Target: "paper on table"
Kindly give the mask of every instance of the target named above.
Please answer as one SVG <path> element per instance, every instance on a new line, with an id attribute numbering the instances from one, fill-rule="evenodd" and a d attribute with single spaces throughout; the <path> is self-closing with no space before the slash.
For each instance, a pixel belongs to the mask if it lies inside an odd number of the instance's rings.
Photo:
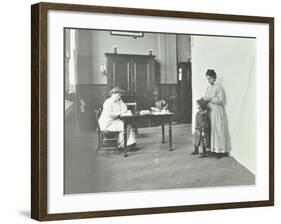
<path id="1" fill-rule="evenodd" d="M 132 114 L 131 110 L 129 110 L 121 114 L 121 116 L 132 116 Z"/>
<path id="2" fill-rule="evenodd" d="M 171 113 L 167 110 L 163 110 L 159 111 L 153 111 L 152 114 L 157 115 L 165 114 L 169 114 Z"/>
<path id="3" fill-rule="evenodd" d="M 148 110 L 141 110 L 140 113 L 140 115 L 144 115 L 152 113 Z"/>

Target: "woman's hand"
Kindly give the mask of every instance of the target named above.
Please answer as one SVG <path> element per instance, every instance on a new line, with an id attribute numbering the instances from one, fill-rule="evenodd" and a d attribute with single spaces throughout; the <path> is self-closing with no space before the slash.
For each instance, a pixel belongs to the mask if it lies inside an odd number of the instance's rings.
<path id="1" fill-rule="evenodd" d="M 204 96 L 203 99 L 207 101 L 211 101 L 211 97 Z"/>
<path id="2" fill-rule="evenodd" d="M 121 115 L 121 112 L 116 112 L 115 115 L 115 119 L 119 119 Z"/>

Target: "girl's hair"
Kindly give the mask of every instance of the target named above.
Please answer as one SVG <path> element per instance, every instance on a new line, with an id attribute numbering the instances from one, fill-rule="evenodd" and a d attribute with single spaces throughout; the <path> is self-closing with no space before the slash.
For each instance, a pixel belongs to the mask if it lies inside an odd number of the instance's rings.
<path id="1" fill-rule="evenodd" d="M 209 109 L 208 106 L 208 101 L 207 101 L 202 98 L 201 98 L 197 100 L 196 99 L 197 104 L 204 110 L 208 110 Z"/>

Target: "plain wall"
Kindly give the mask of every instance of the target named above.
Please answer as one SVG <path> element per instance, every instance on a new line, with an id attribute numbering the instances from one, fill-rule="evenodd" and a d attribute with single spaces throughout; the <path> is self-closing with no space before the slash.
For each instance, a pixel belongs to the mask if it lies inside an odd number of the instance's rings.
<path id="1" fill-rule="evenodd" d="M 159 59 L 161 75 L 161 83 L 174 84 L 178 83 L 177 82 L 177 53 L 176 48 L 177 50 L 176 43 L 176 35 L 174 34 L 159 34 Z"/>
<path id="2" fill-rule="evenodd" d="M 177 44 L 177 58 L 178 62 L 186 62 L 191 59 L 191 35 L 187 35 L 179 34 L 176 36 Z"/>
<path id="3" fill-rule="evenodd" d="M 217 83 L 220 83 L 224 89 L 226 94 L 226 103 L 225 107 L 227 115 L 231 144 L 231 149 L 230 154 L 239 162 L 255 174 L 256 172 L 256 84 L 256 40 L 245 38 L 214 37 L 200 36 L 192 36 L 192 57 L 193 87 L 193 105 L 197 105 L 195 101 L 204 95 L 208 83 L 205 76 L 207 69 L 215 69 L 217 76 Z M 196 107 L 193 107 L 193 120 L 196 112 Z"/>
<path id="4" fill-rule="evenodd" d="M 94 38 L 91 31 L 87 30 L 78 30 L 76 33 L 77 38 L 76 39 L 77 43 L 76 41 L 77 50 L 76 48 L 77 56 L 77 84 L 87 84 L 94 83 L 94 68 L 95 62 L 97 59 L 93 52 L 96 47 L 97 47 L 95 42 L 94 44 Z"/>
<path id="5" fill-rule="evenodd" d="M 160 79 L 161 83 L 173 84 L 177 84 L 177 49 L 182 58 L 187 58 L 183 55 L 190 54 L 190 43 L 188 35 L 181 35 L 177 45 L 177 38 L 175 34 L 144 33 L 144 37 L 138 37 L 135 39 L 131 37 L 125 36 L 110 35 L 110 31 L 93 30 L 95 31 L 87 30 L 77 30 L 78 41 L 77 48 L 77 58 L 78 62 L 77 67 L 77 80 L 78 84 L 107 84 L 107 77 L 101 72 L 100 67 L 106 63 L 105 53 L 112 53 L 113 51 L 112 46 L 116 45 L 118 53 L 123 54 L 141 54 L 145 55 L 149 53 L 148 50 L 153 48 L 153 53 L 156 57 L 155 58 L 160 64 Z"/>

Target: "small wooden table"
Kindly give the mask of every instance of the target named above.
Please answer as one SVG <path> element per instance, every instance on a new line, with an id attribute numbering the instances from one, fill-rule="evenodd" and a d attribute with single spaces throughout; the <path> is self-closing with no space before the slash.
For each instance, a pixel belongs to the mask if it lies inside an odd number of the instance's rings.
<path id="1" fill-rule="evenodd" d="M 124 122 L 124 149 L 123 154 L 125 158 L 127 155 L 127 131 L 128 125 L 136 125 L 144 119 L 148 119 L 151 121 L 149 122 L 154 121 L 158 124 L 161 124 L 162 130 L 162 143 L 165 143 L 165 124 L 168 124 L 169 126 L 169 151 L 172 151 L 172 117 L 174 114 L 175 113 L 152 114 L 154 113 L 142 115 L 138 113 L 136 113 L 132 115 L 124 115 L 119 118 Z"/>

